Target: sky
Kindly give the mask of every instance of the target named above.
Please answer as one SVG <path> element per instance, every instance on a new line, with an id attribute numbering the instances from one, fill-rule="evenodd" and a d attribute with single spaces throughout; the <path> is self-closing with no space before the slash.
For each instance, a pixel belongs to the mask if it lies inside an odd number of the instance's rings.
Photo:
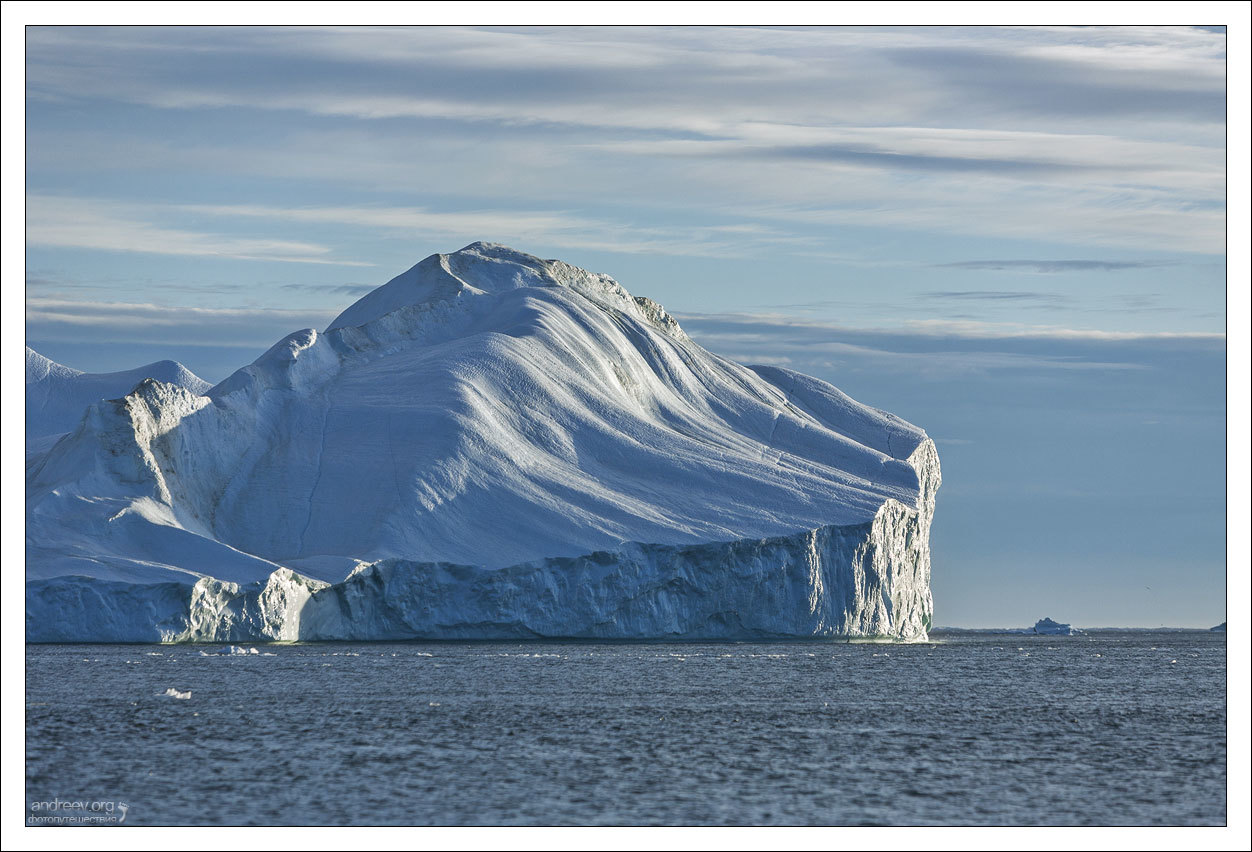
<path id="1" fill-rule="evenodd" d="M 932 534 L 935 623 L 975 627 L 1027 625 L 1044 616 L 1085 626 L 1210 626 L 1227 619 L 1227 35 L 1223 27 L 569 27 L 269 28 L 40 26 L 25 30 L 25 341 L 47 357 L 95 373 L 171 358 L 217 382 L 294 329 L 324 326 L 350 302 L 426 257 L 484 239 L 612 275 L 631 292 L 663 303 L 698 343 L 740 362 L 784 365 L 826 379 L 861 401 L 906 417 L 935 438 L 945 473 Z"/>

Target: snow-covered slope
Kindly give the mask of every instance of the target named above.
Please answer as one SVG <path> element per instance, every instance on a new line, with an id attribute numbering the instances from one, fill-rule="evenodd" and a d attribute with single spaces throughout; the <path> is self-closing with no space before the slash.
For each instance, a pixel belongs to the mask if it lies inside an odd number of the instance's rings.
<path id="1" fill-rule="evenodd" d="M 28 455 L 46 450 L 63 434 L 77 426 L 89 405 L 101 400 L 121 397 L 132 390 L 142 379 L 151 378 L 185 388 L 197 394 L 203 393 L 211 386 L 176 361 L 164 360 L 130 370 L 108 373 L 87 373 L 75 370 L 50 360 L 27 346 L 25 354 L 26 451 Z"/>
<path id="2" fill-rule="evenodd" d="M 350 306 L 324 332 L 298 331 L 206 393 L 148 380 L 123 400 L 96 403 L 72 435 L 27 467 L 28 639 L 171 639 L 481 637 L 509 636 L 704 637 L 828 635 L 923 636 L 931 616 L 928 533 L 940 471 L 934 447 L 922 431 L 887 413 L 860 405 L 824 382 L 781 369 L 739 366 L 703 350 L 657 303 L 630 295 L 609 277 L 480 242 L 453 254 L 432 256 Z"/>

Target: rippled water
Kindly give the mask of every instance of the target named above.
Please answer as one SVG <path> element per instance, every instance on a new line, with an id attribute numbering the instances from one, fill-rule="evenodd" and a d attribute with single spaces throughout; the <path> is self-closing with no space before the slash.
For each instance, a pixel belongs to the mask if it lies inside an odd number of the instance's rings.
<path id="1" fill-rule="evenodd" d="M 208 656 L 190 646 L 27 646 L 26 785 L 28 823 L 61 813 L 116 818 L 125 802 L 125 824 L 1223 824 L 1226 819 L 1226 648 L 1224 635 L 1159 633 L 1069 637 L 953 636 L 925 645 L 826 644 L 630 645 L 582 644 L 321 644 L 260 647 L 272 655 Z"/>

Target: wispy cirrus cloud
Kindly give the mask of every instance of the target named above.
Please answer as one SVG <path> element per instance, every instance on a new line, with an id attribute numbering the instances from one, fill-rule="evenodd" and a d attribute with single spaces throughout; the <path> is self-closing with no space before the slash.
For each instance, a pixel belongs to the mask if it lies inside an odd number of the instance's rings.
<path id="1" fill-rule="evenodd" d="M 905 320 L 901 325 L 872 328 L 847 326 L 772 312 L 752 313 L 704 313 L 674 312 L 680 322 L 704 328 L 750 335 L 773 334 L 784 331 L 797 335 L 797 339 L 812 339 L 816 336 L 853 338 L 864 335 L 981 340 L 998 340 L 1147 341 L 1185 340 L 1225 344 L 1226 334 L 1213 332 L 1141 332 L 1094 329 L 1078 329 L 1052 325 L 968 320 L 926 319 Z"/>
<path id="2" fill-rule="evenodd" d="M 1018 271 L 1048 274 L 1067 272 L 1107 271 L 1118 271 L 1130 269 L 1141 269 L 1172 265 L 1170 261 L 1119 261 L 1097 260 L 975 260 L 937 264 L 941 268 L 951 268 L 993 271 Z"/>
<path id="3" fill-rule="evenodd" d="M 322 312 L 311 312 L 306 310 L 260 309 L 253 307 L 231 307 L 211 308 L 161 305 L 153 303 L 106 302 L 52 298 L 33 296 L 26 299 L 26 317 L 29 322 L 45 322 L 54 321 L 83 326 L 109 326 L 121 328 L 132 328 L 140 326 L 171 326 L 189 323 L 238 323 L 260 312 L 289 324 L 325 316 Z"/>
<path id="4" fill-rule="evenodd" d="M 663 228 L 600 218 L 566 210 L 514 209 L 438 210 L 424 207 L 379 205 L 285 206 L 239 204 L 235 205 L 176 205 L 178 211 L 235 219 L 266 219 L 274 221 L 340 225 L 464 245 L 482 239 L 516 245 L 542 244 L 575 249 L 587 249 L 626 254 L 649 254 L 700 257 L 731 257 L 741 255 L 754 246 L 806 243 L 807 241 L 783 230 L 756 223 L 693 225 Z"/>
<path id="5" fill-rule="evenodd" d="M 329 247 L 303 241 L 249 237 L 178 228 L 162 224 L 150 205 L 104 200 L 33 194 L 26 197 L 26 241 L 29 245 L 182 256 L 202 256 L 277 262 L 371 267 L 371 263 L 335 258 Z"/>
<path id="6" fill-rule="evenodd" d="M 199 133 L 164 148 L 149 135 L 115 132 L 123 141 L 46 133 L 30 151 L 37 160 L 46 146 L 64 163 L 107 160 L 140 170 L 157 161 L 229 174 L 299 177 L 381 191 L 446 192 L 461 198 L 548 198 L 567 205 L 592 198 L 691 210 L 733 209 L 764 223 L 838 224 L 1219 253 L 1223 247 L 1225 35 L 1187 28 L 515 28 L 367 28 L 119 29 L 32 28 L 28 35 L 27 96 L 35 103 L 124 103 L 179 117 L 219 115 L 245 132 L 208 145 Z M 566 245 L 609 250 L 603 237 L 567 235 Z M 633 244 L 665 249 L 665 239 L 652 235 Z M 594 209 L 587 219 L 611 219 Z"/>
<path id="7" fill-rule="evenodd" d="M 678 319 L 696 342 L 742 363 L 782 366 L 837 380 L 842 371 L 852 369 L 883 374 L 944 377 L 996 374 L 1118 373 L 1154 369 L 1171 363 L 1176 353 L 1198 354 L 1210 358 L 1226 350 L 1225 335 L 1180 333 L 1134 334 L 1112 331 L 970 322 L 918 322 L 895 328 L 867 329 L 769 314 L 679 314 Z"/>
<path id="8" fill-rule="evenodd" d="M 285 290 L 293 290 L 305 292 L 309 291 L 337 295 L 361 296 L 377 288 L 378 284 L 357 284 L 353 283 L 337 284 L 316 284 L 288 283 L 280 286 Z"/>
<path id="9" fill-rule="evenodd" d="M 1074 328 L 1055 325 L 1038 325 L 1015 322 L 990 322 L 978 320 L 921 319 L 905 321 L 905 326 L 910 332 L 930 336 L 958 337 L 976 339 L 1031 339 L 1089 341 L 1180 340 L 1224 342 L 1227 335 L 1216 332 L 1174 332 L 1168 331 L 1146 332 Z"/>
<path id="10" fill-rule="evenodd" d="M 737 158 L 889 171 L 931 173 L 937 177 L 979 173 L 1006 179 L 1089 184 L 1094 181 L 1220 191 L 1224 183 L 1224 155 L 1221 147 L 1155 139 L 1126 138 L 1107 134 L 977 128 L 896 126 L 886 127 L 781 125 L 753 120 L 723 127 L 719 138 L 655 139 L 602 142 L 605 151 L 669 157 Z"/>
<path id="11" fill-rule="evenodd" d="M 249 222 L 259 220 L 277 224 L 338 225 L 459 247 L 481 239 L 522 246 L 543 245 L 618 253 L 702 257 L 738 257 L 754 246 L 808 243 L 786 231 L 759 224 L 716 224 L 666 228 L 635 225 L 558 210 L 516 209 L 438 210 L 414 206 L 362 205 L 303 206 L 184 204 L 41 195 L 27 195 L 27 244 L 112 251 L 367 267 L 374 263 L 335 258 L 331 247 L 309 242 L 239 236 L 237 232 L 256 230 Z M 190 219 L 200 222 L 207 216 L 220 220 L 222 231 L 190 230 L 157 223 Z"/>
<path id="12" fill-rule="evenodd" d="M 109 302 L 34 296 L 27 296 L 25 315 L 27 338 L 82 343 L 161 344 L 177 348 L 193 340 L 198 345 L 259 348 L 264 349 L 288 333 L 304 328 L 324 328 L 338 311 L 267 309 L 250 306 L 207 308 L 141 302 Z"/>
<path id="13" fill-rule="evenodd" d="M 983 290 L 965 290 L 963 291 L 932 291 L 921 294 L 923 298 L 936 300 L 953 301 L 1027 302 L 1051 304 L 1055 305 L 1069 301 L 1068 297 L 1057 293 Z"/>
<path id="14" fill-rule="evenodd" d="M 1224 334 L 1163 333 L 1145 334 L 1000 323 L 949 321 L 917 321 L 895 328 L 863 329 L 775 314 L 681 314 L 677 318 L 697 342 L 734 360 L 804 369 L 836 359 L 893 369 L 937 372 L 1019 369 L 1076 370 L 1117 370 L 1140 369 L 1136 362 L 1111 360 L 1103 350 L 1083 348 L 1108 344 L 1175 345 L 1225 348 Z M 291 309 L 258 309 L 250 306 L 201 308 L 134 302 L 105 302 L 30 295 L 25 302 L 28 338 L 83 343 L 120 343 L 182 345 L 193 339 L 208 346 L 265 348 L 292 331 L 305 327 L 324 328 L 338 311 Z M 330 288 L 346 292 L 364 285 L 348 285 Z"/>
<path id="15" fill-rule="evenodd" d="M 33 29 L 27 38 L 34 56 L 27 83 L 35 95 L 73 97 L 94 92 L 172 108 L 230 105 L 294 109 L 367 118 L 454 116 L 598 126 L 697 129 L 746 112 L 793 122 L 797 106 L 820 92 L 833 109 L 888 119 L 904 111 L 942 115 L 957 103 L 1013 108 L 1028 93 L 1039 103 L 1085 115 L 1096 109 L 1157 106 L 1156 114 L 1194 121 L 1198 107 L 1219 122 L 1223 113 L 1201 97 L 1220 88 L 1225 75 L 1223 35 L 1184 28 L 813 28 L 809 29 L 619 28 L 362 28 L 150 29 Z M 854 90 L 829 87 L 830 79 L 855 79 L 861 84 Z M 284 70 L 297 60 L 306 72 L 295 77 Z M 1185 103 L 1166 99 L 1173 94 L 1191 95 Z M 369 68 L 378 74 L 344 73 Z"/>

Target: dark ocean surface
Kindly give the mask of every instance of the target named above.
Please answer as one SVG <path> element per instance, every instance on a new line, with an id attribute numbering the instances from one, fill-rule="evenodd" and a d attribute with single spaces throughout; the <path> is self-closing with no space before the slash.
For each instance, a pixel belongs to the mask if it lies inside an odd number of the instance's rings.
<path id="1" fill-rule="evenodd" d="M 1069 637 L 948 634 L 926 644 L 664 644 L 376 643 L 255 646 L 259 654 L 218 655 L 219 646 L 26 646 L 26 824 L 89 823 L 134 825 L 402 824 L 431 825 L 699 824 L 704 825 L 1220 825 L 1226 822 L 1226 642 L 1224 633 L 1106 633 Z"/>

